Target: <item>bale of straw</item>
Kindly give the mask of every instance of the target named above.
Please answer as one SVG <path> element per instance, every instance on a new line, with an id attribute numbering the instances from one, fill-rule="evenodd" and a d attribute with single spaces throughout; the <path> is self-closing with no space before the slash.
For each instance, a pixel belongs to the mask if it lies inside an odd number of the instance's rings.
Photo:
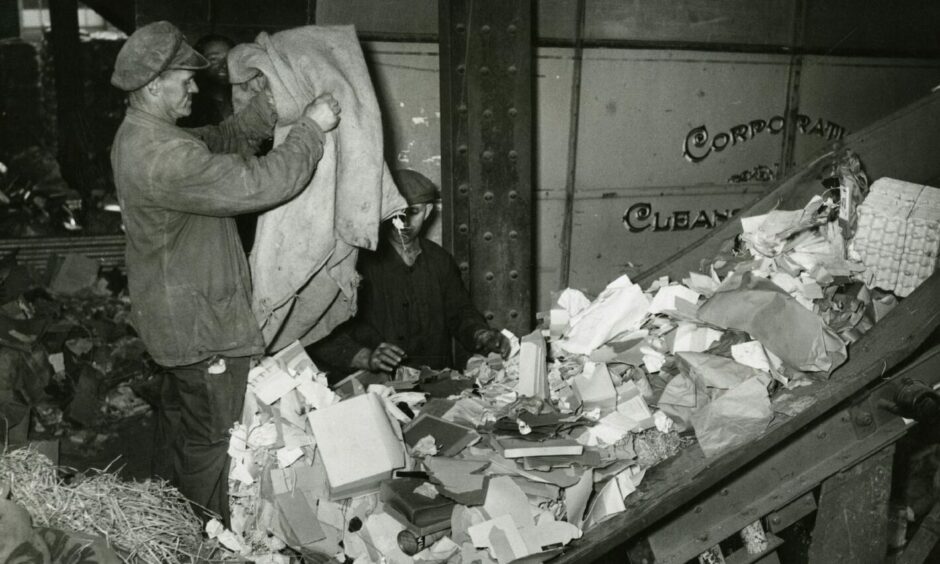
<path id="1" fill-rule="evenodd" d="M 172 486 L 160 481 L 124 482 L 117 475 L 104 471 L 94 471 L 85 476 L 79 476 L 69 484 L 59 478 L 56 467 L 42 454 L 28 447 L 4 452 L 0 456 L 0 482 L 9 482 L 13 498 L 31 514 L 34 525 L 102 536 L 126 563 L 154 564 L 234 560 L 236 556 L 214 542 L 203 539 L 201 522 L 183 496 Z"/>

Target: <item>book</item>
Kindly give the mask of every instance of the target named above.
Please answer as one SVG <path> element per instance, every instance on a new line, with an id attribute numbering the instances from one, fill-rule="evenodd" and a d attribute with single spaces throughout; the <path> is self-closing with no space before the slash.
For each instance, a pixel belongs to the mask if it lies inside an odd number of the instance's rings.
<path id="1" fill-rule="evenodd" d="M 540 331 L 536 330 L 528 335 L 524 336 L 520 341 L 519 379 L 515 390 L 522 396 L 534 397 L 549 400 L 549 388 L 546 363 L 547 345 Z"/>
<path id="2" fill-rule="evenodd" d="M 423 438 L 429 435 L 433 437 L 438 450 L 437 455 L 442 456 L 452 457 L 477 440 L 480 436 L 473 429 L 445 420 L 437 416 L 422 411 L 404 430 L 404 441 L 412 448 Z"/>
<path id="3" fill-rule="evenodd" d="M 419 528 L 434 528 L 439 525 L 449 526 L 452 513 L 455 502 L 439 494 L 432 497 L 414 491 L 428 482 L 426 480 L 411 478 L 397 478 L 383 481 L 380 487 L 380 498 L 384 504 L 384 510 L 407 525 Z"/>
<path id="4" fill-rule="evenodd" d="M 494 448 L 505 458 L 514 458 L 546 456 L 579 455 L 583 453 L 584 446 L 573 439 L 563 438 L 553 438 L 540 441 L 533 441 L 510 437 L 494 437 L 493 443 Z"/>
<path id="5" fill-rule="evenodd" d="M 371 493 L 377 490 L 381 481 L 390 478 L 392 470 L 404 467 L 405 461 L 404 448 L 394 430 L 381 401 L 375 394 L 366 393 L 309 413 L 308 418 L 329 483 L 331 501 Z"/>

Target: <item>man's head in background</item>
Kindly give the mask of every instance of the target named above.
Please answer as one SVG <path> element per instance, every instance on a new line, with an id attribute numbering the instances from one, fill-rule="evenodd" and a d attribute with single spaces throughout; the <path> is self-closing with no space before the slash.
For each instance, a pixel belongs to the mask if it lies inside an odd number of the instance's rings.
<path id="1" fill-rule="evenodd" d="M 227 64 L 227 54 L 235 45 L 234 41 L 229 38 L 222 35 L 214 34 L 210 34 L 201 38 L 195 45 L 195 49 L 205 57 L 209 61 L 209 66 L 205 71 L 208 78 L 219 84 L 229 84 L 229 76 Z"/>
<path id="2" fill-rule="evenodd" d="M 416 171 L 405 169 L 400 169 L 391 172 L 395 182 L 407 205 L 402 214 L 396 217 L 402 222 L 400 226 L 395 225 L 395 219 L 386 222 L 386 235 L 406 246 L 421 236 L 425 223 L 432 214 L 435 202 L 438 198 L 438 189 L 431 180 Z"/>

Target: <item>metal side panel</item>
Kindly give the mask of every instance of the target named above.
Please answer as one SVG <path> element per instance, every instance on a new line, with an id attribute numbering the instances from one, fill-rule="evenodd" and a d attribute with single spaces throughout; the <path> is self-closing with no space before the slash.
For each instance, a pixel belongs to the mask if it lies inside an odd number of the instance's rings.
<path id="1" fill-rule="evenodd" d="M 797 135 L 794 153 L 797 163 L 805 162 L 824 149 L 829 141 L 826 136 L 808 132 L 839 128 L 848 133 L 853 133 L 929 94 L 932 88 L 940 84 L 940 60 L 888 59 L 806 56 L 803 63 L 800 86 L 799 110 L 807 119 L 801 125 L 806 134 Z"/>

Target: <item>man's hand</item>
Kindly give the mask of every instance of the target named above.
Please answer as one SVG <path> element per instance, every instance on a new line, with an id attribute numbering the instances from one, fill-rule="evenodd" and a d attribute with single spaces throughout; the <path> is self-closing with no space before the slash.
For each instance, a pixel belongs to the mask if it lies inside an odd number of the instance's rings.
<path id="1" fill-rule="evenodd" d="M 499 353 L 505 360 L 511 351 L 511 344 L 508 338 L 499 331 L 492 329 L 480 329 L 474 335 L 474 340 L 477 352 L 488 353 Z"/>
<path id="2" fill-rule="evenodd" d="M 353 367 L 378 372 L 393 372 L 406 356 L 404 351 L 398 346 L 388 343 L 382 343 L 374 349 L 363 348 L 356 354 L 351 363 Z"/>
<path id="3" fill-rule="evenodd" d="M 336 127 L 339 122 L 339 115 L 341 111 L 340 105 L 330 93 L 326 93 L 319 96 L 305 108 L 304 115 L 317 123 L 324 132 L 330 131 Z"/>

